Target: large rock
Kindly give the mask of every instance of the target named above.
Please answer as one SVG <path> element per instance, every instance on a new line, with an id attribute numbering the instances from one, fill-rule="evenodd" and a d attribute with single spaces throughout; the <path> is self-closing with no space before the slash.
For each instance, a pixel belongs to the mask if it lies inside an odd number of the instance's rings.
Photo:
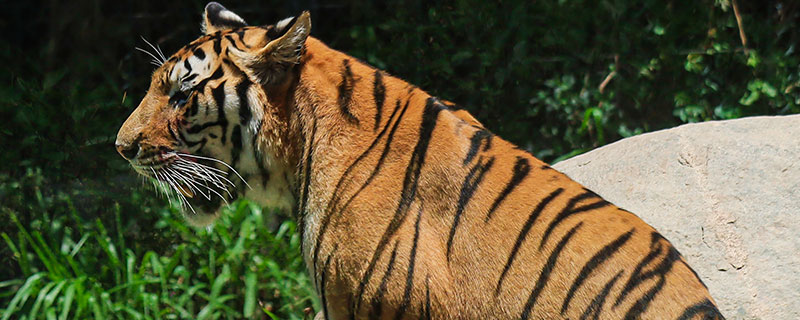
<path id="1" fill-rule="evenodd" d="M 800 115 L 777 117 L 758 117 L 685 125 L 675 128 L 632 137 L 556 164 L 556 168 L 619 206 L 634 212 L 657 229 L 677 247 L 709 288 L 727 319 L 800 319 Z"/>

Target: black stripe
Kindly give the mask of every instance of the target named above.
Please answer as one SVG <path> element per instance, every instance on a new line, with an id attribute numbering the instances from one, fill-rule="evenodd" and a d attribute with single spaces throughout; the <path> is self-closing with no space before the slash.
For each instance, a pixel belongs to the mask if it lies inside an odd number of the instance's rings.
<path id="1" fill-rule="evenodd" d="M 214 36 L 212 36 L 211 39 L 213 43 L 213 51 L 218 55 L 222 54 L 221 53 L 221 40 L 220 33 L 218 32 L 214 34 L 216 35 Z"/>
<path id="2" fill-rule="evenodd" d="M 383 297 L 386 291 L 387 285 L 388 280 L 392 273 L 394 266 L 398 245 L 398 241 L 395 241 L 395 245 L 388 263 L 387 269 L 383 276 L 376 292 L 372 299 L 371 308 L 369 316 L 370 319 L 377 319 L 381 317 L 382 311 L 382 303 Z"/>
<path id="3" fill-rule="evenodd" d="M 192 117 L 196 115 L 198 111 L 198 106 L 199 104 L 197 100 L 198 92 L 195 92 L 189 96 L 189 99 L 186 104 L 190 107 L 186 108 L 185 109 L 184 114 L 184 118 Z M 182 121 L 186 121 L 185 119 Z"/>
<path id="4" fill-rule="evenodd" d="M 309 189 L 311 178 L 311 171 L 313 155 L 313 146 L 317 128 L 316 118 L 313 118 L 311 133 L 309 137 L 303 137 L 303 143 L 308 146 L 304 148 L 306 150 L 303 161 L 302 172 L 302 176 L 303 182 L 302 187 L 302 191 L 299 198 L 300 202 L 297 213 L 295 215 L 296 219 L 298 220 L 296 229 L 299 230 L 300 239 L 304 239 L 305 226 L 304 221 L 305 211 L 307 207 Z M 312 265 L 315 271 L 317 270 L 316 265 Z M 301 246 L 301 250 L 305 250 L 305 246 Z"/>
<path id="5" fill-rule="evenodd" d="M 386 244 L 406 218 L 409 208 L 416 195 L 419 179 L 433 131 L 437 124 L 439 112 L 443 110 L 440 106 L 434 105 L 434 99 L 428 97 L 422 116 L 422 120 L 420 125 L 419 138 L 409 161 L 404 180 L 399 203 L 393 217 L 382 236 L 359 284 L 357 291 L 357 298 L 352 312 L 357 313 L 363 293 L 365 287 L 371 278 L 374 271 L 375 264 L 385 249 Z"/>
<path id="6" fill-rule="evenodd" d="M 391 147 L 395 133 L 400 123 L 399 121 L 402 119 L 409 105 L 410 101 L 407 101 L 402 110 L 398 118 L 398 121 L 395 122 L 390 131 L 383 149 L 378 161 L 370 175 L 367 179 L 357 191 L 347 200 L 340 210 L 346 209 L 355 198 L 372 182 L 377 175 L 380 170 L 382 169 Z M 399 108 L 399 105 L 395 106 Z"/>
<path id="7" fill-rule="evenodd" d="M 197 125 L 193 125 L 185 129 L 187 133 L 192 134 L 198 133 L 207 128 L 215 126 L 220 126 L 222 135 L 221 140 L 223 144 L 225 143 L 228 123 L 224 110 L 225 98 L 225 88 L 224 90 L 225 80 L 215 88 L 211 90 L 212 98 L 217 107 L 218 111 L 217 121 L 213 122 L 209 122 Z"/>
<path id="8" fill-rule="evenodd" d="M 625 319 L 635 319 L 645 312 L 653 298 L 665 285 L 667 272 L 670 272 L 675 262 L 680 260 L 680 256 L 676 249 L 669 244 L 669 242 L 656 232 L 651 233 L 651 251 L 634 270 L 626 284 L 622 292 L 616 301 L 614 306 L 618 306 L 631 291 L 651 278 L 657 278 L 656 284 L 636 301 L 626 314 Z M 643 272 L 643 268 L 663 252 L 665 253 L 664 258 L 650 271 Z"/>
<path id="9" fill-rule="evenodd" d="M 342 80 L 338 87 L 338 102 L 340 110 L 344 118 L 349 122 L 358 125 L 359 121 L 350 111 L 353 89 L 354 89 L 355 81 L 350 65 L 349 60 L 345 59 L 343 61 Z"/>
<path id="10" fill-rule="evenodd" d="M 536 208 L 531 213 L 520 231 L 514 246 L 509 256 L 496 286 L 495 296 L 499 295 L 504 279 L 529 232 L 535 221 L 547 205 L 560 194 L 565 190 L 562 188 L 558 188 L 551 193 L 537 204 Z"/>
<path id="11" fill-rule="evenodd" d="M 232 128 L 231 139 L 232 144 L 231 157 L 232 158 L 231 165 L 236 167 L 241 154 L 242 148 L 242 139 L 241 126 L 237 125 Z"/>
<path id="12" fill-rule="evenodd" d="M 326 259 L 323 269 L 321 273 L 321 277 L 320 295 L 321 302 L 323 310 L 323 314 L 325 319 L 329 319 L 328 315 L 327 304 L 326 289 L 327 271 L 330 265 L 331 259 L 337 251 L 338 246 L 334 246 L 331 252 Z"/>
<path id="13" fill-rule="evenodd" d="M 180 142 L 179 138 L 176 135 L 171 122 L 167 122 L 168 130 L 169 133 L 173 141 Z"/>
<path id="14" fill-rule="evenodd" d="M 237 95 L 239 99 L 239 110 L 240 124 L 247 125 L 250 120 L 252 116 L 247 93 L 250 86 L 251 82 L 244 77 L 241 82 L 237 84 L 235 90 Z"/>
<path id="15" fill-rule="evenodd" d="M 634 269 L 634 272 L 629 279 L 625 287 L 618 297 L 614 305 L 617 306 L 625 299 L 627 295 L 633 288 L 639 284 L 644 280 L 641 276 L 641 270 L 648 264 L 654 260 L 657 256 L 661 254 L 661 245 L 653 248 L 651 244 L 651 250 Z"/>
<path id="16" fill-rule="evenodd" d="M 598 320 L 603 306 L 606 299 L 611 290 L 616 282 L 622 275 L 624 271 L 619 271 L 612 279 L 608 281 L 600 293 L 598 293 L 583 313 L 580 318 L 582 320 L 587 319 L 592 315 L 594 320 Z"/>
<path id="17" fill-rule="evenodd" d="M 631 320 L 640 319 L 642 313 L 646 311 L 650 303 L 655 296 L 663 287 L 665 285 L 666 279 L 663 277 L 658 279 L 657 283 L 641 297 L 635 302 L 633 306 L 629 309 L 624 318 L 626 320 Z"/>
<path id="18" fill-rule="evenodd" d="M 211 77 L 207 78 L 207 80 L 213 80 L 220 79 L 224 74 L 224 72 L 221 67 L 217 67 L 217 69 L 213 72 Z"/>
<path id="19" fill-rule="evenodd" d="M 479 159 L 477 164 L 471 168 L 462 185 L 453 222 L 451 226 L 446 248 L 446 257 L 449 264 L 452 246 L 455 234 L 459 225 L 460 219 L 466 206 L 473 196 L 478 186 L 481 182 L 485 174 L 492 166 L 494 161 L 494 157 L 492 157 L 484 163 Z"/>
<path id="20" fill-rule="evenodd" d="M 238 50 L 242 50 L 236 43 L 231 34 L 227 34 L 225 37 L 231 44 L 232 45 Z"/>
<path id="21" fill-rule="evenodd" d="M 222 130 L 221 137 L 221 143 L 224 144 L 226 143 L 226 138 L 228 121 L 225 112 L 225 97 L 224 88 L 225 80 L 215 89 L 220 89 L 212 91 L 216 101 L 221 101 L 221 103 L 217 104 L 217 123 L 221 126 Z M 221 100 L 216 100 L 217 97 Z"/>
<path id="22" fill-rule="evenodd" d="M 202 48 L 198 48 L 193 51 L 193 55 L 199 59 L 202 60 L 204 60 L 206 55 L 203 49 Z"/>
<path id="23" fill-rule="evenodd" d="M 221 67 L 217 67 L 217 69 L 213 72 L 211 76 L 198 82 L 193 88 L 195 90 L 200 91 L 202 92 L 207 83 L 212 80 L 220 79 L 224 74 L 224 72 Z"/>
<path id="24" fill-rule="evenodd" d="M 205 137 L 200 139 L 199 141 L 190 141 L 186 139 L 182 135 L 180 131 L 179 130 L 179 135 L 180 135 L 183 141 L 185 141 L 188 148 L 192 148 L 199 144 L 201 146 L 192 152 L 197 152 L 203 149 L 207 142 L 207 140 Z"/>
<path id="25" fill-rule="evenodd" d="M 183 64 L 184 68 L 185 68 L 187 73 L 191 73 L 192 69 L 192 67 L 188 60 L 189 59 L 185 59 Z"/>
<path id="26" fill-rule="evenodd" d="M 194 73 L 195 74 L 190 74 L 181 79 L 181 82 L 186 83 L 190 82 L 198 76 L 198 74 Z"/>
<path id="27" fill-rule="evenodd" d="M 189 134 L 195 134 L 200 132 L 210 127 L 218 126 L 221 124 L 217 121 L 213 122 L 209 122 L 190 126 L 192 127 L 186 127 L 186 132 Z"/>
<path id="28" fill-rule="evenodd" d="M 600 198 L 600 200 L 591 204 L 585 205 L 581 207 L 575 208 L 576 204 L 584 200 L 598 198 L 598 195 L 584 188 L 585 192 L 574 197 L 569 200 L 568 203 L 560 213 L 551 221 L 542 238 L 538 249 L 541 250 L 552 232 L 561 222 L 570 216 L 575 214 L 600 208 L 610 205 L 610 203 Z"/>
<path id="29" fill-rule="evenodd" d="M 615 306 L 618 306 L 626 297 L 628 293 L 644 281 L 654 276 L 654 270 L 646 273 L 642 273 L 642 269 L 656 259 L 663 251 L 663 246 L 657 241 L 661 236 L 656 237 L 657 233 L 653 232 L 651 240 L 650 251 L 637 265 L 634 270 L 622 291 L 616 300 Z"/>
<path id="30" fill-rule="evenodd" d="M 316 241 L 316 245 L 312 257 L 312 266 L 317 267 L 319 249 L 324 239 L 328 227 L 332 219 L 332 211 L 338 207 L 342 194 L 341 190 L 343 182 L 350 181 L 349 177 L 351 172 L 357 164 L 361 162 L 378 143 L 389 128 L 392 120 L 399 109 L 399 99 L 397 105 L 393 111 L 386 125 L 373 141 L 371 145 L 345 170 L 334 189 L 333 196 L 320 223 L 320 227 Z M 391 145 L 394 134 L 408 107 L 408 103 L 406 103 L 390 132 L 383 153 L 378 162 L 371 175 L 357 192 L 348 201 L 345 205 L 338 209 L 340 213 L 347 207 L 352 199 L 353 199 L 369 184 L 380 169 Z"/>
<path id="31" fill-rule="evenodd" d="M 429 320 L 432 319 L 431 314 L 431 303 L 430 298 L 429 279 L 429 275 L 426 279 L 425 286 L 426 286 L 425 293 L 425 301 L 423 319 Z"/>
<path id="32" fill-rule="evenodd" d="M 245 31 L 246 30 L 242 29 L 234 33 L 239 37 L 240 42 L 247 48 L 251 48 L 251 46 L 246 43 L 245 40 Z"/>
<path id="33" fill-rule="evenodd" d="M 225 95 L 225 80 L 216 87 L 217 88 L 212 89 L 212 96 L 217 107 L 217 113 L 218 113 L 216 125 L 220 125 L 222 129 L 221 139 L 221 143 L 225 145 L 226 141 L 227 126 L 228 122 L 225 114 L 224 107 L 226 102 Z"/>
<path id="34" fill-rule="evenodd" d="M 631 237 L 635 229 L 631 229 L 610 243 L 605 246 L 594 255 L 583 267 L 571 286 L 562 305 L 561 312 L 562 316 L 566 311 L 570 302 L 576 292 L 584 282 L 591 274 L 594 269 L 602 264 L 621 248 Z"/>
<path id="35" fill-rule="evenodd" d="M 709 299 L 705 299 L 705 300 L 699 303 L 693 305 L 687 308 L 677 320 L 689 320 L 694 318 L 699 315 L 703 315 L 702 319 L 707 320 L 718 319 L 722 319 L 723 317 L 717 308 Z"/>
<path id="36" fill-rule="evenodd" d="M 254 138 L 251 140 L 252 145 L 251 147 L 257 159 L 256 163 L 262 180 L 262 185 L 265 187 L 270 179 L 270 174 L 267 168 L 265 162 L 261 160 L 265 158 L 259 147 L 259 139 L 256 137 L 260 137 L 262 128 L 263 119 L 259 119 L 255 127 L 256 131 L 253 135 Z M 285 180 L 288 181 L 288 179 Z"/>
<path id="37" fill-rule="evenodd" d="M 521 315 L 521 319 L 528 319 L 533 306 L 541 292 L 548 282 L 550 274 L 554 268 L 558 258 L 561 252 L 574 234 L 582 226 L 583 222 L 580 222 L 571 229 L 559 242 L 549 257 L 545 265 L 525 306 Z"/>
<path id="38" fill-rule="evenodd" d="M 485 140 L 483 151 L 487 151 L 491 146 L 492 135 L 489 131 L 482 129 L 475 131 L 470 140 L 470 146 L 468 150 L 467 154 L 463 161 L 463 166 L 471 162 L 477 154 L 479 148 Z"/>
<path id="39" fill-rule="evenodd" d="M 280 35 L 276 29 L 275 26 L 268 26 L 266 35 L 268 39 L 275 39 L 279 37 Z"/>
<path id="40" fill-rule="evenodd" d="M 416 260 L 416 254 L 418 246 L 420 222 L 422 213 L 422 206 L 420 205 L 417 218 L 415 224 L 415 229 L 413 241 L 409 259 L 409 263 L 407 271 L 407 275 L 403 298 L 401 304 L 396 313 L 395 318 L 397 320 L 401 319 L 405 314 L 411 299 L 411 292 L 413 289 L 413 282 Z"/>
<path id="41" fill-rule="evenodd" d="M 379 126 L 381 119 L 382 114 L 382 110 L 385 100 L 385 87 L 382 78 L 382 74 L 380 70 L 375 71 L 373 86 L 373 94 L 374 100 L 376 107 L 376 111 L 374 127 L 373 131 L 377 130 Z"/>
<path id="42" fill-rule="evenodd" d="M 491 219 L 493 214 L 502 202 L 525 178 L 529 173 L 531 168 L 529 163 L 527 159 L 518 156 L 515 164 L 513 169 L 513 173 L 511 178 L 502 191 L 497 197 L 494 201 L 484 221 L 487 222 Z"/>

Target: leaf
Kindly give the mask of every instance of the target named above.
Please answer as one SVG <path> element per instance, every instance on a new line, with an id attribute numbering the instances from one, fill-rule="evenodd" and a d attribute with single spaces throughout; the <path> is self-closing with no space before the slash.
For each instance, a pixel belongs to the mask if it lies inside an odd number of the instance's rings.
<path id="1" fill-rule="evenodd" d="M 243 315 L 248 318 L 252 316 L 255 309 L 256 302 L 257 284 L 257 277 L 255 272 L 248 271 L 245 277 L 245 296 L 243 310 Z"/>
<path id="2" fill-rule="evenodd" d="M 760 92 L 758 91 L 751 91 L 747 93 L 739 100 L 739 103 L 743 105 L 748 106 L 752 105 L 754 102 L 758 100 L 760 96 Z"/>

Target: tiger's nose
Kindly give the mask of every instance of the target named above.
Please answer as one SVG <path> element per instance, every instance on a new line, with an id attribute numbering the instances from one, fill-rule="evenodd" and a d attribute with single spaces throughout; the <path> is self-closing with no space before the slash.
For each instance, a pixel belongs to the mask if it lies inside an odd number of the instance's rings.
<path id="1" fill-rule="evenodd" d="M 139 150 L 139 144 L 135 142 L 129 145 L 117 142 L 115 145 L 117 150 L 121 155 L 121 156 L 127 160 L 130 160 L 134 158 L 137 154 Z"/>

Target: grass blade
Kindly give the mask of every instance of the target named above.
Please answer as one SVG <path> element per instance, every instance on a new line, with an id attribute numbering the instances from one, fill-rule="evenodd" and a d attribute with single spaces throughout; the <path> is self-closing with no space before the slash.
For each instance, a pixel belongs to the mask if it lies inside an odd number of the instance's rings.
<path id="1" fill-rule="evenodd" d="M 0 320 L 9 320 L 16 310 L 17 305 L 24 305 L 27 300 L 33 293 L 34 289 L 34 285 L 38 284 L 40 280 L 45 275 L 42 273 L 38 273 L 29 277 L 26 281 L 20 288 L 17 293 L 11 301 L 3 314 L 3 316 Z"/>
<path id="2" fill-rule="evenodd" d="M 64 320 L 68 319 L 69 312 L 72 306 L 72 302 L 74 298 L 75 294 L 76 288 L 80 283 L 82 281 L 79 280 L 75 281 L 71 281 L 70 285 L 66 289 L 64 298 L 60 308 L 62 311 L 59 319 Z"/>
<path id="3" fill-rule="evenodd" d="M 49 291 L 56 285 L 56 282 L 50 282 L 45 285 L 39 292 L 33 306 L 29 313 L 29 317 L 34 320 L 39 314 L 39 309 Z"/>

